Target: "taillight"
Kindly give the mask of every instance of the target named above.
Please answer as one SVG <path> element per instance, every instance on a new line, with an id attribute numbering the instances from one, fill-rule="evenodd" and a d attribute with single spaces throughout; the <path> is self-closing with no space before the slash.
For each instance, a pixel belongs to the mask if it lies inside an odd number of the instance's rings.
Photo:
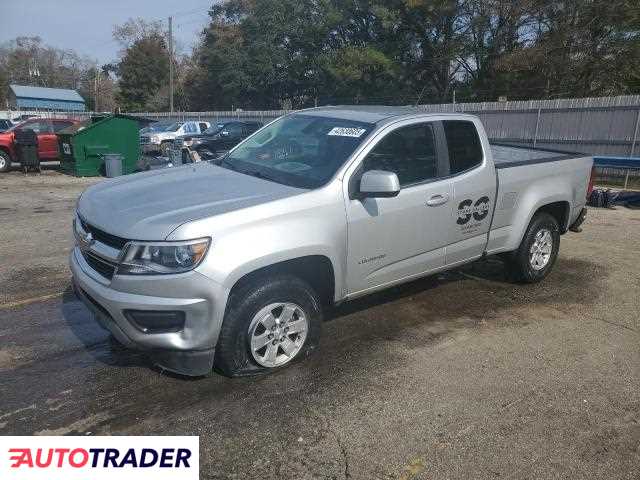
<path id="1" fill-rule="evenodd" d="M 594 181 L 596 172 L 596 169 L 594 165 L 591 170 L 591 172 L 588 184 L 587 191 L 587 200 L 589 199 L 593 190 Z"/>

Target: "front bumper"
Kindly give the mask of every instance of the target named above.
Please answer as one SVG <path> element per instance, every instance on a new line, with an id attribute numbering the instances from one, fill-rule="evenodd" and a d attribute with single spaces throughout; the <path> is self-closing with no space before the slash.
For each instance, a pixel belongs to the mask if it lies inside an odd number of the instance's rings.
<path id="1" fill-rule="evenodd" d="M 212 370 L 214 353 L 226 302 L 228 291 L 207 277 L 195 271 L 175 275 L 153 276 L 115 275 L 111 281 L 101 276 L 88 265 L 77 246 L 70 254 L 70 263 L 75 291 L 79 297 L 95 315 L 96 320 L 122 344 L 129 347 L 148 351 L 155 362 L 165 369 L 186 375 L 204 375 Z M 124 310 L 161 311 L 180 311 L 185 313 L 185 327 L 178 332 L 145 333 L 133 324 L 124 314 Z"/>
<path id="2" fill-rule="evenodd" d="M 157 153 L 161 152 L 161 145 L 159 144 L 148 143 L 144 144 L 141 144 L 140 146 L 142 153 L 146 154 L 151 153 Z"/>

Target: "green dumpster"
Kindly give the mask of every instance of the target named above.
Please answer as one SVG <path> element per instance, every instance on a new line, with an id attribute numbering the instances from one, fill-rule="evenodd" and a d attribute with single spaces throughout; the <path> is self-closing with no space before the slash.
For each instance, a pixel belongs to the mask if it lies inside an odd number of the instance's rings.
<path id="1" fill-rule="evenodd" d="M 96 176 L 105 175 L 104 154 L 120 154 L 122 158 L 122 174 L 128 174 L 134 172 L 139 158 L 140 149 L 139 140 L 139 129 L 149 120 L 118 114 L 105 116 L 96 116 L 84 122 L 69 127 L 58 132 L 59 149 L 61 156 L 61 169 L 66 173 L 78 176 Z"/>

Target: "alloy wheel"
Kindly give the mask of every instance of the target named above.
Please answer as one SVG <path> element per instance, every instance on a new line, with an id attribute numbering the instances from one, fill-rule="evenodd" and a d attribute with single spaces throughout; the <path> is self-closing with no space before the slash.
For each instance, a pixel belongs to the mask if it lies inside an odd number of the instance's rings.
<path id="1" fill-rule="evenodd" d="M 309 325 L 306 315 L 300 306 L 289 302 L 271 303 L 263 308 L 253 317 L 248 330 L 250 348 L 253 358 L 259 365 L 269 368 L 279 367 L 293 360 L 303 347 L 307 334 Z"/>

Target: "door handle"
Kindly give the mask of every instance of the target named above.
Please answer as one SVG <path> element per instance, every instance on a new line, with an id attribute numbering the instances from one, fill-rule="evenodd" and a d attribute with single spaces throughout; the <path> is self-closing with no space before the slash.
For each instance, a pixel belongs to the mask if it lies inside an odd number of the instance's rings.
<path id="1" fill-rule="evenodd" d="M 443 204 L 447 202 L 449 198 L 450 197 L 446 194 L 434 194 L 436 195 L 432 195 L 426 203 L 429 206 L 438 206 Z"/>

